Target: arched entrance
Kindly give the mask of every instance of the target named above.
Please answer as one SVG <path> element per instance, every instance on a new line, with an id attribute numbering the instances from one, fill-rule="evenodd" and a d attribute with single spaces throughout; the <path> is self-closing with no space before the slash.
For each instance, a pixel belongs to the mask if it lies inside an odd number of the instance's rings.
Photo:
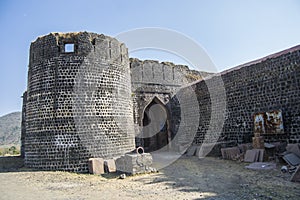
<path id="1" fill-rule="evenodd" d="M 164 147 L 167 149 L 170 141 L 169 120 L 169 114 L 167 109 L 163 103 L 156 97 L 154 97 L 154 99 L 148 104 L 144 110 L 143 115 L 143 122 L 142 120 L 143 128 L 143 145 L 146 152 L 152 152 L 156 150 L 160 149 Z"/>

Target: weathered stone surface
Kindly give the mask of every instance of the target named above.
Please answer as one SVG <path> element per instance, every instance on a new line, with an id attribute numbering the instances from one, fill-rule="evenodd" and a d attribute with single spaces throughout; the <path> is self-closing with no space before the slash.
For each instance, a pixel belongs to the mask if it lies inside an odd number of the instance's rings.
<path id="1" fill-rule="evenodd" d="M 237 147 L 231 147 L 229 148 L 222 148 L 221 151 L 223 159 L 236 160 L 238 160 L 240 158 L 241 152 L 240 154 L 240 149 Z"/>
<path id="2" fill-rule="evenodd" d="M 289 153 L 285 155 L 284 154 L 283 158 L 289 165 L 296 166 L 300 165 L 300 159 L 296 154 L 292 153 Z"/>
<path id="3" fill-rule="evenodd" d="M 131 151 L 135 148 L 132 108 L 129 59 L 126 46 L 115 39 L 107 36 L 85 32 L 76 33 L 53 33 L 40 37 L 31 44 L 28 74 L 28 86 L 27 95 L 24 96 L 22 149 L 24 148 L 25 166 L 50 170 L 63 170 L 81 172 L 88 172 L 88 161 L 89 157 L 112 158 Z M 74 50 L 68 53 L 65 48 L 66 44 L 74 44 Z"/>
<path id="4" fill-rule="evenodd" d="M 258 149 L 259 153 L 259 156 L 257 160 L 259 162 L 263 162 L 264 161 L 266 156 L 265 155 L 265 150 L 263 149 Z"/>
<path id="5" fill-rule="evenodd" d="M 89 173 L 98 175 L 103 174 L 104 174 L 104 162 L 103 158 L 90 158 L 88 164 L 89 169 Z"/>
<path id="6" fill-rule="evenodd" d="M 197 82 L 181 89 L 170 101 L 171 106 L 173 127 L 175 133 L 177 131 L 176 127 L 180 127 L 184 134 L 176 142 L 180 145 L 184 145 L 187 139 L 193 134 L 190 130 L 191 124 L 196 123 L 195 117 L 192 116 L 197 108 L 190 111 L 182 112 L 182 108 L 190 107 L 186 104 L 194 105 L 189 100 L 192 94 L 188 94 L 188 88 L 193 88 L 198 99 L 199 111 L 200 116 L 198 128 L 192 144 L 201 144 L 208 135 L 210 140 L 214 141 L 219 138 L 224 138 L 228 141 L 236 141 L 239 143 L 249 143 L 254 135 L 253 125 L 254 121 L 253 117 L 255 113 L 264 112 L 275 110 L 282 110 L 282 114 L 284 130 L 284 134 L 273 134 L 263 135 L 265 142 L 273 143 L 278 141 L 292 143 L 300 143 L 300 106 L 299 102 L 300 96 L 300 89 L 299 85 L 300 75 L 300 45 L 286 50 L 249 63 L 244 64 L 220 73 L 219 77 L 213 76 Z M 226 96 L 224 100 L 226 103 L 226 112 L 215 112 L 215 119 L 211 121 L 212 113 L 212 100 L 210 95 L 210 91 L 218 91 L 218 84 L 216 83 L 220 78 L 223 80 Z M 213 132 L 209 132 L 209 128 L 212 128 L 222 126 L 222 131 L 220 135 Z M 222 99 L 216 99 L 219 101 L 213 102 L 217 108 L 223 104 Z M 225 116 L 225 121 L 223 126 L 221 119 Z M 183 97 L 180 102 L 177 96 Z M 185 119 L 188 123 L 181 123 Z"/>
<path id="7" fill-rule="evenodd" d="M 299 144 L 288 144 L 286 148 L 287 151 L 291 153 L 293 153 L 299 157 L 300 159 L 300 151 Z"/>
<path id="8" fill-rule="evenodd" d="M 251 150 L 247 150 L 245 155 L 244 158 L 244 162 L 263 162 L 265 159 L 265 153 L 264 149 L 253 149 Z"/>
<path id="9" fill-rule="evenodd" d="M 251 143 L 248 143 L 244 144 L 239 144 L 238 147 L 243 155 L 244 154 L 245 154 L 247 150 L 252 149 L 252 144 Z"/>
<path id="10" fill-rule="evenodd" d="M 191 83 L 195 80 L 211 74 L 200 73 L 190 70 L 185 66 L 164 62 L 133 59 L 129 61 L 127 49 L 125 45 L 110 37 L 93 33 L 81 32 L 78 33 L 53 33 L 39 38 L 31 44 L 28 75 L 28 89 L 23 96 L 22 135 L 22 145 L 21 152 L 25 159 L 25 166 L 51 170 L 63 170 L 81 172 L 88 172 L 88 158 L 93 157 L 102 157 L 106 159 L 120 156 L 133 150 L 137 146 L 143 146 L 147 152 L 165 147 L 177 150 L 181 152 L 185 151 L 190 145 L 200 145 L 204 142 L 210 143 L 234 141 L 240 144 L 250 142 L 253 136 L 253 117 L 255 113 L 277 110 L 282 110 L 282 116 L 284 124 L 284 134 L 273 134 L 263 135 L 265 142 L 276 142 L 300 143 L 300 89 L 299 85 L 300 75 L 300 46 L 295 47 L 225 71 L 219 74 Z M 141 127 L 149 124 L 152 120 L 147 120 L 147 110 L 153 105 L 159 105 L 163 107 L 167 117 L 165 123 L 156 134 L 149 138 L 134 138 L 141 130 L 134 130 L 134 125 Z M 220 93 L 220 79 L 224 87 L 226 96 L 222 99 Z M 73 49 L 65 49 L 70 43 Z M 216 99 L 210 99 L 213 93 Z M 262 146 L 260 140 L 258 147 Z M 219 128 L 221 133 L 216 132 Z"/>
<path id="11" fill-rule="evenodd" d="M 222 142 L 210 143 L 206 143 L 199 145 L 197 145 L 197 147 L 196 151 L 195 156 L 201 158 L 205 156 L 220 157 L 222 156 L 222 151 L 221 149 L 233 147 L 234 147 L 238 144 L 234 141 L 220 141 Z M 241 149 L 240 146 L 239 148 Z M 224 154 L 224 151 L 223 152 Z"/>
<path id="12" fill-rule="evenodd" d="M 244 162 L 256 162 L 258 157 L 259 156 L 257 151 L 254 149 L 252 150 L 247 150 L 245 155 L 244 158 Z"/>
<path id="13" fill-rule="evenodd" d="M 253 163 L 249 164 L 251 165 L 245 166 L 245 168 L 255 170 L 269 170 L 276 169 L 276 163 L 260 162 L 257 162 Z"/>
<path id="14" fill-rule="evenodd" d="M 116 172 L 117 171 L 116 166 L 115 160 L 113 159 L 109 159 L 104 161 L 105 168 L 106 168 L 108 173 Z"/>
<path id="15" fill-rule="evenodd" d="M 163 134 L 167 135 L 166 139 L 168 143 L 175 136 L 175 132 L 170 131 L 173 127 L 172 118 L 170 115 L 171 109 L 168 103 L 170 99 L 174 96 L 181 86 L 185 85 L 196 80 L 200 80 L 213 73 L 201 72 L 191 70 L 186 66 L 182 65 L 178 65 L 168 62 L 161 62 L 153 60 L 144 60 L 144 61 L 134 58 L 130 58 L 132 96 L 134 108 L 134 123 L 138 126 L 142 127 L 144 122 L 144 115 L 146 107 L 151 106 L 152 103 L 158 103 L 163 106 L 164 106 L 168 115 L 168 120 L 166 130 L 162 133 L 158 133 L 159 129 L 155 131 L 159 134 Z M 156 136 L 153 137 L 149 137 L 148 141 L 142 138 L 136 137 L 136 146 L 143 146 L 147 152 L 157 150 L 167 145 L 165 143 L 159 144 Z"/>
<path id="16" fill-rule="evenodd" d="M 117 171 L 123 172 L 131 174 L 135 174 L 151 172 L 153 171 L 152 164 L 152 155 L 149 153 L 140 154 L 130 153 L 131 154 L 126 154 L 117 159 L 116 162 Z"/>

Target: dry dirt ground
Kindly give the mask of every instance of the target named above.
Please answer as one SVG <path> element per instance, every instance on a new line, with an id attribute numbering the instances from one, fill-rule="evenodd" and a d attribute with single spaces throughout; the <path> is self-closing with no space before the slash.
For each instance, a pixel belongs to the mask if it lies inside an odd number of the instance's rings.
<path id="1" fill-rule="evenodd" d="M 171 165 L 161 170 L 157 173 L 132 176 L 125 179 L 118 179 L 116 175 L 99 176 L 86 174 L 81 174 L 62 172 L 55 172 L 35 171 L 23 168 L 19 169 L 14 172 L 6 172 L 2 171 L 0 174 L 0 199 L 11 200 L 27 200 L 41 199 L 46 200 L 51 199 L 63 200 L 116 199 L 144 199 L 219 199 L 291 199 L 300 200 L 300 183 L 293 183 L 289 181 L 291 175 L 280 173 L 280 164 L 276 170 L 262 171 L 255 171 L 243 168 L 248 164 L 233 161 L 221 160 L 217 158 L 209 158 L 199 159 L 195 157 L 189 157 L 183 156 Z"/>

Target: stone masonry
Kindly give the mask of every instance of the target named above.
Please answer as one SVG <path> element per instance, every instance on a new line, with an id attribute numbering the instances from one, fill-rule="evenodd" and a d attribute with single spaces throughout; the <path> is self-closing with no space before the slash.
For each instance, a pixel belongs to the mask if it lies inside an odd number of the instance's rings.
<path id="1" fill-rule="evenodd" d="M 21 152 L 25 159 L 25 166 L 49 170 L 63 170 L 79 172 L 87 172 L 89 158 L 101 158 L 106 159 L 119 158 L 132 151 L 138 146 L 143 146 L 148 153 L 164 148 L 181 151 L 191 144 L 202 144 L 207 135 L 210 142 L 221 141 L 235 141 L 239 143 L 251 142 L 254 132 L 254 114 L 259 113 L 280 110 L 282 114 L 284 130 L 283 134 L 264 135 L 266 142 L 272 142 L 279 141 L 291 143 L 300 143 L 300 45 L 252 62 L 227 70 L 218 74 L 214 74 L 189 70 L 187 66 L 149 60 L 142 61 L 134 58 L 129 59 L 126 46 L 113 38 L 95 33 L 79 32 L 77 33 L 52 33 L 38 38 L 31 44 L 28 74 L 28 85 L 27 90 L 23 95 L 22 134 L 22 145 Z M 167 117 L 160 128 L 150 138 L 139 138 L 138 133 L 146 131 L 142 128 L 154 122 L 160 116 L 150 117 L 152 106 L 158 106 Z M 224 96 L 221 95 L 220 80 L 224 88 Z M 213 131 L 220 128 L 221 132 Z M 153 130 L 147 129 L 148 133 Z"/>
<path id="2" fill-rule="evenodd" d="M 144 115 L 146 107 L 150 107 L 155 100 L 155 104 L 161 104 L 165 109 L 169 118 L 170 108 L 168 103 L 170 99 L 174 96 L 181 87 L 185 85 L 194 81 L 199 80 L 213 73 L 199 72 L 194 70 L 190 70 L 187 66 L 181 65 L 176 65 L 170 62 L 161 62 L 152 60 L 148 60 L 142 61 L 135 58 L 130 58 L 131 77 L 131 81 L 132 95 L 134 107 L 134 120 L 135 126 L 143 127 L 143 123 Z M 144 142 L 141 138 L 136 138 L 136 146 L 144 146 Z M 170 140 L 174 133 L 170 133 L 171 124 L 168 122 L 169 134 Z M 153 140 L 154 138 L 150 138 Z"/>
<path id="3" fill-rule="evenodd" d="M 88 158 L 111 158 L 122 155 L 126 152 L 135 150 L 133 125 L 129 62 L 127 49 L 125 45 L 107 36 L 84 32 L 66 34 L 54 33 L 41 37 L 31 44 L 28 77 L 27 97 L 24 95 L 26 107 L 23 132 L 22 139 L 26 166 L 31 167 L 52 170 L 64 170 L 80 172 L 88 172 Z"/>
<path id="4" fill-rule="evenodd" d="M 220 73 L 218 76 L 222 78 L 226 94 L 226 108 L 225 113 L 220 111 L 217 116 L 221 118 L 224 116 L 225 120 L 221 134 L 216 136 L 215 140 L 221 139 L 227 141 L 235 141 L 238 143 L 244 143 L 251 142 L 254 135 L 254 113 L 266 112 L 274 110 L 281 110 L 283 116 L 284 134 L 265 135 L 265 142 L 276 142 L 278 141 L 292 143 L 300 143 L 300 45 L 277 53 L 236 67 Z M 199 124 L 197 132 L 193 140 L 193 144 L 201 144 L 207 134 L 209 126 L 218 126 L 220 122 L 219 120 L 210 121 L 211 117 L 212 105 L 209 91 L 207 85 L 211 86 L 213 91 L 218 89 L 215 83 L 218 75 L 216 75 L 196 82 L 188 86 L 193 88 L 198 100 L 199 110 Z M 181 116 L 180 104 L 176 96 L 186 97 L 181 101 L 189 103 L 188 99 L 191 94 L 188 88 L 183 88 L 172 99 L 170 103 L 172 108 L 172 112 L 174 127 L 181 126 L 186 133 L 176 141 L 178 146 L 184 145 L 189 135 L 189 124 L 181 124 L 181 117 L 188 118 L 188 121 L 196 121 L 192 114 L 188 112 Z M 216 105 L 217 106 L 222 103 L 221 99 Z M 175 128 L 174 132 L 178 132 Z"/>

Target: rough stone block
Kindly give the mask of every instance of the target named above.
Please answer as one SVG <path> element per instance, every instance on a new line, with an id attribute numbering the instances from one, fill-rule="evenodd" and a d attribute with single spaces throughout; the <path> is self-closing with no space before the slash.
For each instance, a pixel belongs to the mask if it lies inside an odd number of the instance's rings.
<path id="1" fill-rule="evenodd" d="M 117 159 L 116 162 L 117 171 L 124 172 L 130 174 L 136 174 L 145 173 L 153 171 L 152 164 L 152 156 L 150 153 L 138 154 L 132 153 L 128 153 L 130 154 L 126 154 Z"/>
<path id="2" fill-rule="evenodd" d="M 116 164 L 114 159 L 109 159 L 104 161 L 104 165 L 107 170 L 108 173 L 116 172 L 117 171 Z"/>
<path id="3" fill-rule="evenodd" d="M 253 150 L 247 150 L 244 158 L 244 162 L 255 162 L 257 160 L 258 154 L 258 150 L 257 152 L 254 148 Z"/>
<path id="4" fill-rule="evenodd" d="M 300 151 L 299 144 L 288 144 L 286 148 L 286 149 L 288 152 L 296 154 L 299 158 L 300 156 Z"/>
<path id="5" fill-rule="evenodd" d="M 245 144 L 239 144 L 238 146 L 240 150 L 244 155 L 248 149 L 249 150 L 252 148 L 252 144 L 251 143 L 247 143 Z"/>
<path id="6" fill-rule="evenodd" d="M 238 147 L 232 147 L 228 148 L 222 148 L 221 151 L 223 159 L 236 160 L 240 157 L 240 151 Z"/>
<path id="7" fill-rule="evenodd" d="M 89 173 L 98 175 L 103 174 L 104 174 L 104 160 L 101 158 L 90 158 L 88 163 Z"/>
<path id="8" fill-rule="evenodd" d="M 256 151 L 259 151 L 259 155 L 257 160 L 258 162 L 262 162 L 266 159 L 264 159 L 265 155 L 265 150 L 263 149 L 259 149 Z"/>
<path id="9" fill-rule="evenodd" d="M 265 150 L 263 149 L 253 149 L 251 150 L 247 150 L 245 155 L 244 158 L 244 162 L 263 162 L 265 159 Z"/>

